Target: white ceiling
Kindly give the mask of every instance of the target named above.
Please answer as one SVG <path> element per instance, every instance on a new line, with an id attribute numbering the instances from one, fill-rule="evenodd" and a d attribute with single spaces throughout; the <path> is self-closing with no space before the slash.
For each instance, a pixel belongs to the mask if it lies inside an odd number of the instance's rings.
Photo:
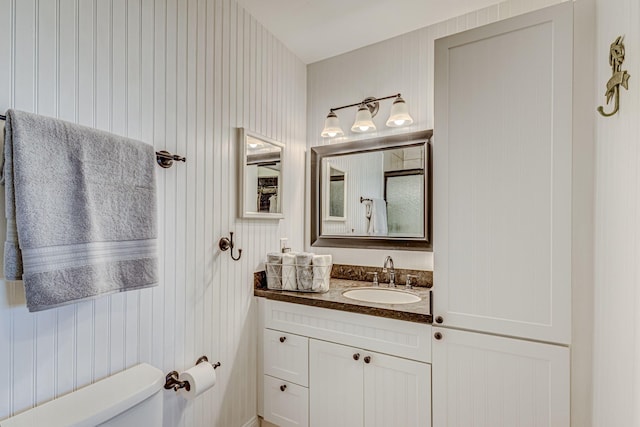
<path id="1" fill-rule="evenodd" d="M 302 60 L 307 64 L 315 62 L 396 36 L 482 8 L 499 2 L 499 0 L 236 0 L 243 7 Z"/>

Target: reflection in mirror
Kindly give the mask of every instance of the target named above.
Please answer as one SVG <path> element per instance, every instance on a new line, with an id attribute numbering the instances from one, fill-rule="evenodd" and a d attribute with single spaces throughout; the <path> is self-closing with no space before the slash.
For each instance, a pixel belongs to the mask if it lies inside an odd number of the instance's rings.
<path id="1" fill-rule="evenodd" d="M 282 203 L 282 170 L 283 150 L 284 146 L 280 143 L 239 128 L 240 139 L 241 165 L 240 181 L 241 185 L 240 206 L 241 217 L 248 218 L 273 218 L 277 219 L 283 217 Z"/>
<path id="2" fill-rule="evenodd" d="M 322 202 L 329 212 L 321 227 L 321 235 L 381 236 L 398 237 L 424 237 L 424 186 L 425 144 L 371 152 L 351 154 L 323 159 L 325 175 L 326 197 Z M 345 171 L 349 171 L 350 191 L 345 193 Z M 346 209 L 354 214 L 348 220 L 341 214 Z M 341 224 L 329 223 L 337 219 L 344 220 Z"/>
<path id="3" fill-rule="evenodd" d="M 333 165 L 327 163 L 326 167 L 329 169 L 324 173 L 327 179 L 325 186 L 327 193 L 326 195 L 327 201 L 325 205 L 327 209 L 325 215 L 325 221 L 342 221 L 346 220 L 346 208 L 345 204 L 346 186 L 346 174 L 343 170 L 339 169 Z"/>
<path id="4" fill-rule="evenodd" d="M 432 131 L 423 131 L 410 134 L 391 136 L 312 148 L 312 246 L 418 249 L 430 248 L 429 235 L 430 211 L 429 176 L 429 141 Z M 323 213 L 322 218 L 318 218 L 319 211 Z"/>

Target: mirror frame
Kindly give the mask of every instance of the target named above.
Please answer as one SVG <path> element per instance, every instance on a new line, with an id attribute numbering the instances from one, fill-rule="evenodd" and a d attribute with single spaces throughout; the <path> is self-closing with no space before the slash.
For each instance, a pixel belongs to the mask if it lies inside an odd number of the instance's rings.
<path id="1" fill-rule="evenodd" d="M 238 183 L 239 187 L 238 196 L 238 217 L 248 219 L 273 219 L 278 220 L 284 218 L 284 199 L 283 195 L 284 183 L 284 163 L 285 145 L 279 142 L 243 128 L 238 128 L 238 158 L 239 162 L 238 169 Z M 247 167 L 247 137 L 258 139 L 267 143 L 281 148 L 280 163 L 280 179 L 278 185 L 278 195 L 282 212 L 278 213 L 269 213 L 251 212 L 247 211 L 245 204 L 245 179 Z"/>
<path id="2" fill-rule="evenodd" d="M 383 136 L 362 140 L 358 140 L 342 143 L 311 147 L 310 154 L 310 205 L 311 209 L 310 228 L 310 234 L 311 246 L 362 249 L 390 249 L 424 251 L 432 251 L 431 233 L 432 229 L 432 185 L 431 144 L 432 130 L 425 130 L 408 133 Z M 424 178 L 425 200 L 424 223 L 425 236 L 417 238 L 404 237 L 360 236 L 321 235 L 322 212 L 323 206 L 320 199 L 323 192 L 320 186 L 323 181 L 322 172 L 322 159 L 339 155 L 353 154 L 397 148 L 414 145 L 421 142 L 425 142 L 425 169 Z"/>

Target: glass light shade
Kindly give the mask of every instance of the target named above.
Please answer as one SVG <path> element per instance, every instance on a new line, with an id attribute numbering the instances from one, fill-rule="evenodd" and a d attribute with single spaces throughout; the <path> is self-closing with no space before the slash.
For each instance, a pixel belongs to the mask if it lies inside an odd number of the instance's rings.
<path id="1" fill-rule="evenodd" d="M 413 118 L 409 115 L 408 108 L 404 100 L 399 96 L 398 96 L 394 102 L 391 111 L 390 116 L 386 123 L 386 126 L 391 127 L 399 127 L 409 125 L 413 123 Z"/>
<path id="2" fill-rule="evenodd" d="M 361 105 L 358 110 L 355 121 L 352 127 L 351 126 L 351 131 L 360 133 L 370 131 L 376 130 L 376 127 L 372 120 L 372 116 L 370 111 L 365 105 Z"/>
<path id="3" fill-rule="evenodd" d="M 344 135 L 344 133 L 340 126 L 339 120 L 334 112 L 330 111 L 325 121 L 324 129 L 321 134 L 322 137 L 327 138 L 335 137 Z"/>

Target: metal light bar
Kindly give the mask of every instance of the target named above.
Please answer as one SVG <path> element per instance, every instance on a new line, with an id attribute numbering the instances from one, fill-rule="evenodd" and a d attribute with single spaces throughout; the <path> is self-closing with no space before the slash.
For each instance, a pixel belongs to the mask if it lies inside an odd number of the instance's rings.
<path id="1" fill-rule="evenodd" d="M 335 111 L 350 107 L 359 106 L 363 104 L 367 105 L 371 103 L 393 98 L 395 98 L 402 95 L 399 93 L 397 94 L 396 94 L 384 97 L 376 98 L 367 98 L 360 102 L 343 106 L 342 106 L 335 108 L 330 108 L 330 111 Z"/>

